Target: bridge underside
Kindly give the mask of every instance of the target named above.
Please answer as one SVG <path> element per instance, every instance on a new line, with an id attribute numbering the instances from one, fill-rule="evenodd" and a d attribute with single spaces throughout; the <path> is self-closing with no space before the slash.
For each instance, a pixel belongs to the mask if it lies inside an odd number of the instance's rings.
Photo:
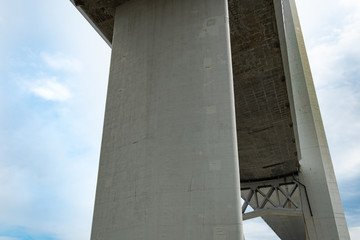
<path id="1" fill-rule="evenodd" d="M 291 116 L 289 100 L 283 67 L 274 9 L 273 2 L 268 0 L 250 1 L 241 1 L 231 0 L 229 4 L 233 73 L 235 97 L 240 173 L 241 181 L 256 181 L 262 179 L 268 179 L 297 174 L 298 164 L 293 126 Z"/>
<path id="2" fill-rule="evenodd" d="M 231 38 L 231 45 L 236 112 L 240 173 L 241 181 L 255 181 L 289 176 L 297 174 L 298 168 L 298 161 L 292 120 L 291 116 L 289 100 L 282 62 L 279 39 L 277 31 L 273 2 L 268 0 L 249 1 L 229 0 L 229 7 Z M 94 1 L 75 1 L 96 28 L 101 33 L 105 40 L 111 44 L 113 32 L 115 6 L 127 1 L 126 0 L 110 1 L 92 0 Z"/>
<path id="3" fill-rule="evenodd" d="M 250 0 L 230 0 L 228 3 L 229 11 L 232 61 L 236 116 L 238 151 L 241 182 L 253 182 L 297 175 L 299 165 L 297 156 L 294 132 L 287 89 L 283 67 L 273 1 L 265 0 L 254 1 Z M 105 1 L 95 0 L 85 1 L 72 1 L 111 47 L 113 34 L 115 7 L 129 0 Z M 300 236 L 305 236 L 302 217 L 296 216 L 277 215 L 275 216 L 267 215 L 262 217 L 282 239 L 296 239 Z"/>
<path id="4" fill-rule="evenodd" d="M 245 205 L 251 206 L 255 211 L 251 213 L 245 211 L 246 206 L 242 208 L 245 219 L 257 216 L 261 216 L 281 239 L 307 239 L 305 228 L 302 204 L 305 204 L 308 211 L 310 205 L 305 186 L 298 182 L 298 177 L 301 173 L 299 161 L 300 156 L 299 149 L 300 140 L 295 129 L 296 123 L 292 118 L 294 118 L 294 101 L 289 94 L 289 73 L 286 73 L 288 66 L 284 66 L 284 54 L 279 35 L 279 17 L 276 13 L 273 0 L 228 0 L 228 9 L 230 21 L 230 31 L 233 85 L 234 89 L 238 151 L 242 197 L 245 201 Z M 115 9 L 122 4 L 126 4 L 130 0 L 70 0 L 111 47 L 114 31 Z M 323 203 L 318 200 L 319 206 Z"/>

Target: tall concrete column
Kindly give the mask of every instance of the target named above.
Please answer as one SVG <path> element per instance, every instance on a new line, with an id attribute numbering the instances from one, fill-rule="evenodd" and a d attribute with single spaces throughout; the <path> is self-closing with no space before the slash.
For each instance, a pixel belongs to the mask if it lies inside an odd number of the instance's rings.
<path id="1" fill-rule="evenodd" d="M 109 82 L 97 188 L 91 240 L 107 239 L 144 240 L 242 240 L 242 220 L 240 207 L 240 188 L 231 61 L 229 34 L 229 26 L 226 0 L 130 0 L 116 8 Z"/>
<path id="2" fill-rule="evenodd" d="M 289 97 L 291 105 L 300 165 L 300 170 L 299 174 L 300 182 L 306 187 L 308 199 L 303 188 L 302 202 L 304 209 L 304 219 L 307 237 L 309 239 L 350 239 L 348 230 L 332 164 L 327 142 L 320 113 L 317 99 L 306 52 L 299 21 L 294 0 L 274 0 L 277 17 L 280 41 L 284 64 L 284 69 L 287 80 Z"/>

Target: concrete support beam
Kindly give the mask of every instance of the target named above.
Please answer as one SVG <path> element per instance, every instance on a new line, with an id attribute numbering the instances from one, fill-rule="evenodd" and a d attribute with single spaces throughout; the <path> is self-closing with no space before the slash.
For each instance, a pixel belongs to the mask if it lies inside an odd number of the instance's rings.
<path id="1" fill-rule="evenodd" d="M 177 1 L 151 0 L 131 0 L 117 7 L 112 45 L 112 55 L 97 189 L 91 239 L 96 240 L 126 239 L 147 240 L 238 240 L 243 238 L 240 193 L 240 184 L 238 160 L 229 33 L 229 26 L 226 0 L 187 0 Z"/>
<path id="2" fill-rule="evenodd" d="M 329 151 L 313 82 L 301 30 L 294 0 L 274 0 L 282 52 L 284 68 L 287 82 L 297 144 L 300 167 L 299 179 L 301 183 L 305 185 L 309 199 L 309 203 L 303 195 L 304 220 L 308 239 L 350 239 L 337 185 Z M 310 207 L 312 211 L 311 216 Z"/>
<path id="3" fill-rule="evenodd" d="M 260 217 L 268 215 L 273 216 L 291 216 L 289 217 L 297 216 L 301 216 L 302 214 L 302 212 L 298 210 L 292 210 L 282 209 L 278 210 L 268 209 L 263 209 L 265 210 L 261 210 L 254 212 L 249 213 L 244 216 L 243 220 L 248 220 L 253 218 Z"/>

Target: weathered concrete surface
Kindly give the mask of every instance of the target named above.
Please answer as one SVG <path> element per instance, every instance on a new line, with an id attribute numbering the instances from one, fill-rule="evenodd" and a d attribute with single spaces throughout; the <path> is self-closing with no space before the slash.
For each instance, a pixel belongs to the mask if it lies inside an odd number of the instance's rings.
<path id="1" fill-rule="evenodd" d="M 229 27 L 226 1 L 212 0 L 184 0 L 180 1 L 146 0 L 132 0 L 121 5 L 116 9 L 114 38 L 112 44 L 112 56 L 98 181 L 91 239 L 95 240 L 100 239 L 189 240 L 237 240 L 242 239 L 239 168 L 238 163 L 229 33 Z"/>
<path id="2" fill-rule="evenodd" d="M 309 204 L 303 193 L 304 215 L 304 220 L 307 227 L 308 239 L 350 239 L 337 185 L 323 125 L 320 112 L 303 38 L 294 0 L 283 0 L 281 5 L 279 0 L 274 0 L 279 16 L 283 8 L 282 14 L 284 18 L 278 18 L 278 24 L 285 26 L 280 35 L 285 72 L 288 84 L 291 85 L 288 89 L 292 89 L 289 100 L 294 112 L 293 120 L 296 122 L 295 127 L 299 152 L 300 169 L 299 174 L 299 179 L 306 187 L 309 199 Z M 312 213 L 311 217 L 309 206 L 311 207 Z"/>
<path id="3" fill-rule="evenodd" d="M 238 165 L 228 159 L 239 159 L 241 181 L 248 182 L 291 176 L 300 177 L 300 181 L 305 184 L 309 194 L 310 206 L 303 193 L 304 215 L 306 228 L 299 217 L 264 216 L 263 218 L 282 239 L 304 239 L 306 229 L 308 239 L 348 239 L 348 233 L 319 111 L 293 0 L 229 0 L 231 44 L 232 51 L 230 56 L 227 24 L 219 25 L 226 12 L 225 0 L 168 1 L 164 0 L 71 0 L 105 40 L 113 49 L 101 158 L 100 169 L 92 239 L 107 239 L 121 231 L 136 239 L 147 238 L 146 234 L 164 240 L 173 233 L 181 239 L 224 237 L 224 232 L 241 236 L 241 216 L 237 215 L 237 206 L 239 199 L 239 182 L 237 173 Z M 235 223 L 231 228 L 214 227 L 222 221 Z M 285 36 L 281 1 L 284 3 L 286 28 Z M 233 92 L 235 99 L 237 130 L 234 126 L 234 111 Z M 208 229 L 200 234 L 200 218 Z M 193 223 L 192 227 L 178 228 L 185 222 Z M 313 219 L 310 214 L 309 207 L 313 209 Z M 134 229 L 140 227 L 141 231 L 134 233 Z M 230 213 L 231 208 L 236 214 L 222 215 Z M 196 32 L 200 24 L 202 31 Z M 228 204 L 229 209 L 220 204 Z"/>
<path id="4" fill-rule="evenodd" d="M 298 161 L 293 128 L 291 117 L 288 97 L 283 69 L 279 42 L 273 5 L 272 1 L 267 0 L 249 1 L 230 0 L 229 5 L 234 86 L 235 91 L 238 144 L 241 181 L 251 181 L 291 175 L 298 172 Z M 88 0 L 78 6 L 107 42 L 111 45 L 113 30 L 113 24 L 114 6 L 127 1 L 110 1 Z"/>
<path id="5" fill-rule="evenodd" d="M 114 28 L 114 22 L 115 8 L 120 4 L 128 0 L 70 0 L 101 36 L 111 47 Z"/>
<path id="6" fill-rule="evenodd" d="M 291 175 L 298 172 L 298 161 L 293 128 L 285 78 L 282 64 L 282 60 L 275 16 L 273 2 L 268 0 L 247 1 L 229 0 L 229 7 L 231 34 L 231 43 L 236 110 L 238 144 L 241 181 L 251 181 Z"/>

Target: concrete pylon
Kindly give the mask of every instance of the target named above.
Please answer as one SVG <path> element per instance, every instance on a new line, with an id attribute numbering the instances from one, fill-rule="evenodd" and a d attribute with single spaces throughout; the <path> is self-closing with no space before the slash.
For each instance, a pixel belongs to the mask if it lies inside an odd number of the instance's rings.
<path id="1" fill-rule="evenodd" d="M 126 239 L 143 240 L 238 240 L 243 239 L 242 221 L 261 216 L 281 239 L 292 240 L 350 239 L 332 165 L 302 36 L 294 0 L 107 0 L 71 0 L 80 11 L 112 48 L 109 81 L 91 240 Z"/>
<path id="2" fill-rule="evenodd" d="M 91 239 L 96 240 L 122 239 L 151 240 L 218 239 L 237 240 L 242 238 L 239 168 L 238 162 L 229 32 L 226 0 L 183 0 L 179 1 L 157 0 L 131 0 L 116 8 L 110 72 L 98 181 Z"/>
<path id="3" fill-rule="evenodd" d="M 295 123 L 295 134 L 297 138 L 297 146 L 300 165 L 299 174 L 299 181 L 304 185 L 300 186 L 305 190 L 302 199 L 304 220 L 306 231 L 307 239 L 350 239 L 349 234 L 332 163 L 322 121 L 313 81 L 307 56 L 304 42 L 294 0 L 274 0 L 275 9 L 277 14 L 279 33 L 284 63 L 284 69 L 290 92 L 289 98 L 292 109 L 293 118 Z"/>

